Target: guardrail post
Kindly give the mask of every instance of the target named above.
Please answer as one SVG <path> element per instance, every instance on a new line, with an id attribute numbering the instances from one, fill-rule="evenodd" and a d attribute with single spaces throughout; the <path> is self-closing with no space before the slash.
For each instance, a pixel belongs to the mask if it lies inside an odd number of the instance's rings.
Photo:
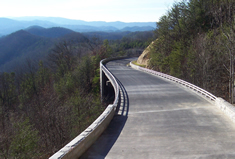
<path id="1" fill-rule="evenodd" d="M 113 87 L 110 81 L 104 72 L 102 68 L 100 68 L 100 87 L 101 101 L 104 102 L 109 102 L 114 100 L 115 92 Z"/>

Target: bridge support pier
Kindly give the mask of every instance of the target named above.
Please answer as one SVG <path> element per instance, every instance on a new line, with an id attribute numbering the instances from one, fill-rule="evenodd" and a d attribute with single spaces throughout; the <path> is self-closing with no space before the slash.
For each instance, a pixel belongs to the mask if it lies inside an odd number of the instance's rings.
<path id="1" fill-rule="evenodd" d="M 107 102 L 111 101 L 112 102 L 114 100 L 115 96 L 115 92 L 113 87 L 111 83 L 105 74 L 102 70 L 104 69 L 100 68 L 100 87 L 101 101 L 103 102 Z"/>

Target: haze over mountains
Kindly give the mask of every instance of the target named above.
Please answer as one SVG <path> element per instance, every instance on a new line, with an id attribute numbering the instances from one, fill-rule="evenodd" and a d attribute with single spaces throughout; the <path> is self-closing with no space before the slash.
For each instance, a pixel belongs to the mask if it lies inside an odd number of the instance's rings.
<path id="1" fill-rule="evenodd" d="M 128 23 L 122 22 L 116 21 L 118 22 L 106 22 L 100 21 L 92 22 L 88 22 L 80 20 L 75 20 L 63 18 L 53 17 L 19 17 L 15 18 L 11 17 L 13 18 L 0 18 L 0 37 L 4 35 L 7 35 L 16 31 L 23 29 L 25 29 L 32 26 L 37 26 L 46 28 L 57 27 L 61 27 L 69 29 L 78 32 L 96 32 L 100 31 L 105 32 L 113 32 L 132 31 L 130 32 L 139 31 L 145 31 L 154 30 L 156 26 L 156 22 L 134 22 Z"/>

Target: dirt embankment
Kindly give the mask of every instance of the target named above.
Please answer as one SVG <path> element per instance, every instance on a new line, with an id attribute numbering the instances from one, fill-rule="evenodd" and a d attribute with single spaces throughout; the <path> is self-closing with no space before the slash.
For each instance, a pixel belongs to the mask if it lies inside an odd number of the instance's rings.
<path id="1" fill-rule="evenodd" d="M 141 65 L 146 65 L 144 66 L 148 67 L 148 63 L 150 58 L 150 52 L 153 47 L 153 43 L 154 44 L 156 40 L 152 42 L 143 52 L 139 57 L 137 61 L 137 63 Z"/>

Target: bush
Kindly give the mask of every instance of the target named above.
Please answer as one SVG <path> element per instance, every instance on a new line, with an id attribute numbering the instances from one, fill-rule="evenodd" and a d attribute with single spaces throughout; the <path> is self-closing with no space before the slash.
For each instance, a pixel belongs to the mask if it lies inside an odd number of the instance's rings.
<path id="1" fill-rule="evenodd" d="M 38 131 L 34 130 L 32 125 L 30 125 L 29 120 L 30 119 L 27 119 L 22 122 L 18 122 L 14 124 L 15 133 L 13 137 L 11 142 L 9 151 L 11 158 L 14 158 L 29 159 L 37 157 L 39 155 L 38 150 L 37 152 L 39 138 L 38 137 Z"/>

